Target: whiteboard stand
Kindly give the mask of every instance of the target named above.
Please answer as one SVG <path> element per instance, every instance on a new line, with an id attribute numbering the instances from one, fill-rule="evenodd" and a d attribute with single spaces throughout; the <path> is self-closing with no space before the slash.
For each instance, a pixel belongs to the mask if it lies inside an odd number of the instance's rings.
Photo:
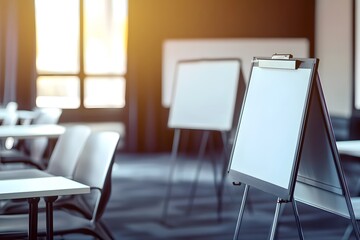
<path id="1" fill-rule="evenodd" d="M 180 139 L 180 129 L 175 129 L 174 132 L 173 142 L 171 154 L 170 163 L 170 169 L 168 177 L 166 194 L 164 206 L 163 209 L 162 218 L 165 222 L 166 218 L 168 209 L 169 201 L 171 196 L 172 186 L 172 176 L 173 178 L 176 163 L 176 159 L 179 145 Z"/>
<path id="2" fill-rule="evenodd" d="M 222 131 L 221 132 L 221 136 L 223 145 L 223 149 L 224 161 L 222 167 L 220 176 L 221 178 L 218 184 L 217 185 L 218 208 L 217 212 L 219 213 L 219 221 L 221 221 L 222 206 L 223 204 L 222 200 L 224 187 L 225 187 L 225 183 L 227 175 L 227 169 L 228 171 L 230 160 L 229 162 L 230 157 L 231 149 L 229 149 L 229 140 L 230 132 Z"/>
<path id="3" fill-rule="evenodd" d="M 239 235 L 240 230 L 244 212 L 247 198 L 248 198 L 249 185 L 245 184 L 245 187 L 239 212 L 234 235 L 232 240 L 237 240 Z M 289 201 L 278 198 L 277 200 L 276 207 L 269 237 L 271 240 L 275 239 L 277 227 L 279 216 L 281 216 L 282 204 L 286 203 L 290 202 Z M 296 222 L 299 236 L 299 239 L 304 239 L 303 233 L 299 216 L 296 203 L 295 201 L 291 201 Z"/>
<path id="4" fill-rule="evenodd" d="M 279 58 L 254 58 L 249 83 L 242 107 L 239 122 L 231 155 L 228 173 L 234 180 L 274 195 L 278 198 L 271 229 L 268 239 L 275 239 L 277 226 L 283 204 L 291 201 L 299 236 L 303 240 L 301 224 L 296 201 L 349 219 L 353 227 L 357 239 L 360 240 L 360 235 L 349 193 L 341 164 L 333 130 L 321 86 L 320 79 L 317 73 L 318 59 L 307 59 Z M 234 236 L 234 240 L 237 238 L 241 224 L 246 198 L 249 191 L 245 190 Z"/>
<path id="5" fill-rule="evenodd" d="M 175 73 L 175 82 L 168 122 L 168 127 L 175 129 L 174 137 L 171 156 L 171 164 L 168 179 L 168 184 L 163 212 L 163 219 L 165 219 L 168 211 L 169 200 L 171 196 L 172 180 L 176 163 L 176 159 L 180 137 L 180 129 L 197 130 L 201 130 L 203 135 L 200 144 L 197 160 L 196 176 L 191 188 L 190 204 L 188 210 L 191 211 L 206 148 L 209 142 L 210 134 L 214 131 L 230 131 L 234 125 L 235 111 L 241 107 L 245 85 L 240 70 L 240 60 L 235 58 L 218 59 L 196 59 L 179 61 Z M 214 179 L 218 199 L 221 199 L 222 190 L 218 190 L 217 176 L 215 164 L 213 164 L 214 168 Z M 221 204 L 222 200 L 218 200 L 218 210 L 221 210 Z"/>
<path id="6" fill-rule="evenodd" d="M 274 217 L 273 221 L 269 238 L 270 239 L 272 240 L 275 239 L 277 227 L 279 216 L 281 216 L 281 214 L 282 204 L 290 202 L 288 200 L 284 200 L 278 197 L 277 202 Z M 303 240 L 304 238 L 300 220 L 296 203 L 296 201 L 291 201 L 294 215 L 298 231 L 299 237 L 299 239 Z"/>
<path id="7" fill-rule="evenodd" d="M 172 192 L 172 184 L 175 170 L 177 163 L 177 158 L 178 150 L 180 142 L 181 129 L 175 129 L 172 149 L 171 158 L 170 169 L 168 177 L 166 195 L 163 210 L 162 218 L 165 222 L 166 219 Z M 196 169 L 195 178 L 191 185 L 190 192 L 189 202 L 188 207 L 186 212 L 189 213 L 191 212 L 199 178 L 200 173 L 204 158 L 207 145 L 208 145 L 211 131 L 205 129 L 202 133 L 199 150 L 197 158 L 197 165 Z M 214 184 L 216 188 L 218 204 L 218 219 L 220 219 L 221 209 L 220 205 L 222 204 L 222 196 L 218 194 L 222 192 L 218 189 L 220 186 L 216 179 L 217 174 L 215 162 L 213 160 L 214 178 Z"/>
<path id="8" fill-rule="evenodd" d="M 234 235 L 233 240 L 237 240 L 238 238 L 239 233 L 242 221 L 245 208 L 245 205 L 247 197 L 248 197 L 249 185 L 245 184 L 245 188 L 244 191 L 240 208 L 237 221 Z"/>
<path id="9" fill-rule="evenodd" d="M 200 173 L 205 155 L 206 147 L 208 143 L 209 139 L 210 131 L 207 130 L 203 131 L 203 132 L 200 144 L 198 158 L 198 162 L 196 170 L 195 178 L 190 188 L 190 195 L 189 202 L 187 210 L 187 213 L 190 213 L 192 209 L 193 203 L 195 196 L 196 191 Z M 216 185 L 216 169 L 214 166 L 214 175 L 215 187 Z"/>
<path id="10" fill-rule="evenodd" d="M 226 179 L 226 172 L 228 168 L 228 156 L 229 156 L 227 131 L 220 131 L 221 139 L 223 146 L 222 155 L 223 153 L 223 163 L 221 164 L 220 175 L 220 180 L 217 179 L 218 175 L 216 162 L 214 158 L 211 158 L 212 163 L 214 171 L 214 184 L 216 188 L 217 200 L 217 206 L 218 220 L 221 221 L 222 204 L 222 200 L 224 184 Z M 199 179 L 200 172 L 204 157 L 207 143 L 209 140 L 211 145 L 213 139 L 209 136 L 212 132 L 208 131 L 204 131 L 204 133 L 199 150 L 198 163 L 196 175 L 195 179 L 192 183 L 191 190 L 187 212 L 190 213 L 192 209 L 194 199 Z M 209 146 L 213 149 L 212 145 Z"/>

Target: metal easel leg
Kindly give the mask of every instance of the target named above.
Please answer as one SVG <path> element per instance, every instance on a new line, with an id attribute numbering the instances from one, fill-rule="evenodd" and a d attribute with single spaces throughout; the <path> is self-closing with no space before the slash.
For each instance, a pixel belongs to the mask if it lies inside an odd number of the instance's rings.
<path id="1" fill-rule="evenodd" d="M 292 203 L 293 209 L 296 222 L 299 236 L 299 239 L 302 240 L 304 239 L 304 237 L 301 224 L 298 211 L 296 202 L 293 198 Z"/>
<path id="2" fill-rule="evenodd" d="M 195 196 L 195 194 L 197 187 L 199 177 L 201 168 L 203 163 L 205 152 L 209 137 L 210 132 L 206 130 L 207 131 L 204 131 L 202 135 L 198 157 L 197 161 L 198 161 L 195 178 L 193 182 L 192 183 L 190 193 L 189 203 L 187 211 L 187 213 L 190 213 L 192 209 L 193 203 Z"/>
<path id="3" fill-rule="evenodd" d="M 351 223 L 353 230 L 354 233 L 357 240 L 360 240 L 360 234 L 359 227 L 357 223 L 357 220 L 355 216 L 354 209 L 352 204 L 351 199 L 349 192 L 348 193 L 346 186 L 345 181 L 342 177 L 341 179 L 340 181 L 341 181 L 343 188 L 344 190 L 345 188 L 345 193 L 344 195 L 348 209 Z"/>
<path id="4" fill-rule="evenodd" d="M 356 239 L 359 240 L 360 240 L 360 235 L 359 228 L 357 224 L 357 222 L 355 218 L 354 214 L 350 214 L 352 215 L 351 218 L 352 227 L 355 234 Z"/>
<path id="5" fill-rule="evenodd" d="M 238 238 L 239 233 L 241 225 L 244 212 L 246 201 L 249 189 L 249 185 L 245 185 L 245 187 L 242 200 L 241 206 L 239 212 L 237 221 L 235 231 L 233 238 L 233 240 L 237 240 Z"/>
<path id="6" fill-rule="evenodd" d="M 214 182 L 215 190 L 217 193 L 218 185 L 218 178 L 217 167 L 216 154 L 214 154 L 214 150 L 215 148 L 213 138 L 210 138 L 209 142 L 210 148 L 211 152 L 212 151 L 210 156 L 211 162 L 213 168 L 214 174 L 213 172 L 214 178 L 213 177 Z"/>
<path id="7" fill-rule="evenodd" d="M 172 187 L 172 179 L 174 174 L 176 163 L 176 159 L 179 145 L 180 137 L 180 129 L 175 129 L 173 141 L 171 156 L 170 161 L 170 169 L 168 177 L 166 194 L 163 209 L 162 219 L 165 221 L 166 219 L 168 208 L 169 203 L 171 195 Z"/>
<path id="8" fill-rule="evenodd" d="M 348 240 L 350 237 L 353 230 L 353 228 L 352 224 L 349 224 L 346 229 L 344 234 L 341 239 L 342 240 Z"/>
<path id="9" fill-rule="evenodd" d="M 223 146 L 223 150 L 224 160 L 221 171 L 220 181 L 217 187 L 218 208 L 217 211 L 218 211 L 219 221 L 221 221 L 222 203 L 223 190 L 226 178 L 226 173 L 228 169 L 229 160 L 228 147 L 228 138 L 226 132 L 223 132 L 222 130 L 221 135 Z"/>
<path id="10" fill-rule="evenodd" d="M 281 208 L 281 204 L 283 203 L 283 200 L 279 198 L 278 198 L 275 211 L 274 217 L 272 225 L 270 234 L 269 239 L 272 240 L 275 238 L 277 225 L 280 212 Z"/>

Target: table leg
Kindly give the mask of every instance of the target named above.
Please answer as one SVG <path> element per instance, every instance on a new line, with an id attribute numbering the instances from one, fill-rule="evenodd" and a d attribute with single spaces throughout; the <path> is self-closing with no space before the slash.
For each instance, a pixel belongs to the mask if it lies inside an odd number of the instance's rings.
<path id="1" fill-rule="evenodd" d="M 50 196 L 52 197 L 46 197 L 44 198 L 46 203 L 46 220 L 47 236 L 47 240 L 52 240 L 53 238 L 53 202 L 59 197 L 55 196 Z"/>
<path id="2" fill-rule="evenodd" d="M 38 239 L 37 238 L 37 233 L 38 215 L 38 203 L 40 199 L 39 197 L 33 197 L 35 198 L 30 198 L 28 199 L 29 207 L 29 224 L 28 235 L 29 239 L 34 240 Z"/>

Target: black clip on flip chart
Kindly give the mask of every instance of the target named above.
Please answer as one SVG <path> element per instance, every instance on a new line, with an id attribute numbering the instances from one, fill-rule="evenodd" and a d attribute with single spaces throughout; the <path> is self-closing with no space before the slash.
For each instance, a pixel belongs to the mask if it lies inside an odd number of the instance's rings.
<path id="1" fill-rule="evenodd" d="M 304 239 L 296 202 L 300 202 L 350 219 L 357 239 L 360 239 L 359 231 L 352 206 L 350 196 L 341 166 L 334 135 L 317 71 L 318 59 L 295 59 L 289 54 L 276 54 L 271 58 L 254 58 L 252 64 L 251 75 L 245 95 L 241 111 L 228 168 L 229 176 L 236 182 L 243 183 L 245 187 L 233 239 L 236 240 L 238 237 L 249 188 L 251 186 L 276 196 L 277 200 L 275 212 L 269 238 L 274 239 L 282 204 L 291 202 L 300 239 Z"/>

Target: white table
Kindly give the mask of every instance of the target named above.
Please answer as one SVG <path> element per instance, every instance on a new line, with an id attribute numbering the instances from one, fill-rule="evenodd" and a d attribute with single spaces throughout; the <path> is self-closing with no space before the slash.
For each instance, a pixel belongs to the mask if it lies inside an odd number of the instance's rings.
<path id="1" fill-rule="evenodd" d="M 54 176 L 43 171 L 35 169 L 24 169 L 22 170 L 18 170 L 0 171 L 0 199 L 22 199 L 20 198 L 28 199 L 29 205 L 29 239 L 37 239 L 37 226 L 38 204 L 40 197 L 44 197 L 46 204 L 47 239 L 53 239 L 53 203 L 57 198 L 59 196 L 64 195 L 85 194 L 90 193 L 90 187 L 72 180 L 59 176 Z"/>
<path id="2" fill-rule="evenodd" d="M 11 137 L 17 139 L 27 139 L 41 137 L 56 138 L 63 134 L 65 132 L 66 128 L 63 126 L 55 124 L 35 124 L 33 125 L 4 125 L 0 126 L 0 139 L 5 139 Z"/>
<path id="3" fill-rule="evenodd" d="M 21 139 L 43 137 L 55 138 L 59 136 L 65 132 L 65 128 L 66 127 L 55 124 L 41 124 L 35 125 L 12 125 L 0 126 L 0 138 L 6 138 L 11 137 Z"/>
<path id="4" fill-rule="evenodd" d="M 349 156 L 360 157 L 360 140 L 349 140 L 347 141 L 337 141 L 336 143 L 338 150 L 339 153 L 349 155 Z"/>

